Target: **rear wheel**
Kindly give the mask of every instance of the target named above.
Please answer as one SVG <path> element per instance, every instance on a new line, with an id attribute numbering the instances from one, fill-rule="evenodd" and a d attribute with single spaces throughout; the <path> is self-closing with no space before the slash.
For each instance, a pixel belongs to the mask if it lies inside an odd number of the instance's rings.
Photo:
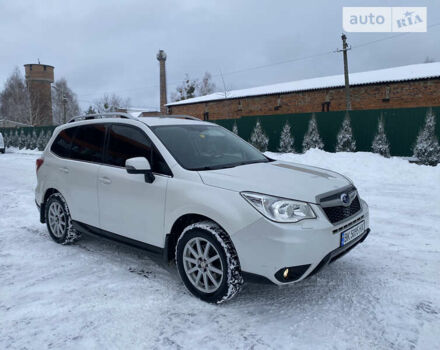
<path id="1" fill-rule="evenodd" d="M 236 295 L 240 290 L 243 282 L 238 257 L 234 247 L 228 235 L 214 223 L 206 221 L 194 224 L 187 227 L 179 238 L 176 249 L 176 261 L 179 273 L 185 285 L 190 292 L 202 300 L 213 303 L 220 303 L 230 299 Z"/>
<path id="2" fill-rule="evenodd" d="M 69 244 L 74 242 L 80 238 L 80 233 L 73 228 L 71 224 L 71 219 L 67 204 L 60 193 L 53 193 L 47 200 L 45 206 L 45 217 L 49 234 L 54 241 L 61 244 Z"/>

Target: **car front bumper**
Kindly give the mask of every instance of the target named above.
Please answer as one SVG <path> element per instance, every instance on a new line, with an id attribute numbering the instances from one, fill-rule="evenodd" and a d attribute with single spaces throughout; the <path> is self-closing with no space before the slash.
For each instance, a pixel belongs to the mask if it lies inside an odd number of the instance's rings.
<path id="1" fill-rule="evenodd" d="M 361 200 L 361 210 L 351 217 L 335 225 L 331 224 L 320 207 L 312 204 L 313 209 L 317 215 L 317 219 L 307 220 L 292 224 L 284 224 L 273 222 L 263 217 L 256 222 L 235 233 L 231 237 L 237 251 L 244 277 L 250 281 L 267 281 L 280 285 L 297 282 L 317 272 L 329 263 L 339 258 L 365 239 L 369 233 L 369 212 L 367 204 Z M 341 247 L 341 233 L 363 221 L 365 222 L 365 229 L 363 233 L 351 242 Z M 286 278 L 283 273 L 287 267 L 289 271 Z"/>

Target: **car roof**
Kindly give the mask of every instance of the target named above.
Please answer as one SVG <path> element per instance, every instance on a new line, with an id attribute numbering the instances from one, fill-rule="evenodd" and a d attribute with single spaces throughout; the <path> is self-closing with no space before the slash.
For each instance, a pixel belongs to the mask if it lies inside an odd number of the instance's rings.
<path id="1" fill-rule="evenodd" d="M 194 125 L 213 124 L 211 123 L 200 120 L 180 118 L 180 116 L 160 116 L 156 117 L 142 117 L 138 118 L 139 121 L 149 126 L 172 125 Z"/>

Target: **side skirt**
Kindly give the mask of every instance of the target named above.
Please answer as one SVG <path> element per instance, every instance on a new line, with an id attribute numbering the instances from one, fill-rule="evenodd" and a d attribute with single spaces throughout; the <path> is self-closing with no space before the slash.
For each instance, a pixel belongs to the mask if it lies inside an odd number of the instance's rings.
<path id="1" fill-rule="evenodd" d="M 72 220 L 72 226 L 77 230 L 82 233 L 90 235 L 104 238 L 137 248 L 153 253 L 158 255 L 165 256 L 165 249 L 152 245 L 142 242 L 125 237 L 114 233 L 97 228 L 96 227 Z"/>

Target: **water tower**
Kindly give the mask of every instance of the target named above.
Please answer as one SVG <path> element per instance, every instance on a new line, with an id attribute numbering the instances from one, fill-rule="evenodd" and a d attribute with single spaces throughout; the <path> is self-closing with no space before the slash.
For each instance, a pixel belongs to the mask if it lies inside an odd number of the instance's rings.
<path id="1" fill-rule="evenodd" d="M 25 77 L 30 96 L 31 108 L 33 119 L 34 120 L 33 124 L 41 126 L 53 124 L 51 91 L 51 85 L 54 81 L 54 67 L 49 65 L 39 64 L 25 64 Z"/>

